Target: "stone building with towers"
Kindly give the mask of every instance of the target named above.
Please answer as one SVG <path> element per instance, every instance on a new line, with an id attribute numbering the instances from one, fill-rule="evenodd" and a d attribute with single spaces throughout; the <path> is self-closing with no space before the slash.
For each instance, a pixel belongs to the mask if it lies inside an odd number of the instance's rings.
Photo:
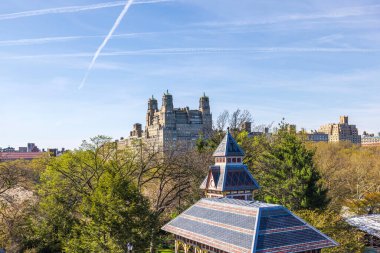
<path id="1" fill-rule="evenodd" d="M 148 106 L 146 116 L 146 122 L 145 129 L 142 128 L 142 124 L 138 123 L 134 124 L 133 129 L 127 139 L 119 141 L 119 146 L 131 145 L 136 140 L 142 140 L 148 144 L 160 148 L 167 149 L 171 147 L 180 145 L 186 147 L 193 146 L 200 135 L 207 137 L 212 129 L 212 115 L 210 109 L 209 97 L 204 94 L 199 100 L 199 109 L 190 109 L 189 107 L 177 108 L 174 107 L 173 97 L 168 91 L 163 94 L 161 107 L 159 108 L 157 99 L 152 96 L 148 101 Z"/>
<path id="2" fill-rule="evenodd" d="M 328 141 L 331 142 L 349 141 L 355 144 L 360 144 L 361 142 L 361 137 L 358 133 L 358 129 L 357 129 L 356 125 L 350 125 L 348 121 L 348 116 L 340 116 L 340 122 L 338 123 L 332 123 L 325 125 L 321 126 L 318 132 L 326 134 L 328 134 Z"/>
<path id="3" fill-rule="evenodd" d="M 301 219 L 286 208 L 280 205 L 260 202 L 254 200 L 253 191 L 258 190 L 259 186 L 242 160 L 244 153 L 228 131 L 225 137 L 214 153 L 215 164 L 209 167 L 209 171 L 201 186 L 205 193 L 204 197 L 161 228 L 165 231 L 174 235 L 174 253 L 308 253 L 320 253 L 322 249 L 338 246 L 336 242 Z"/>

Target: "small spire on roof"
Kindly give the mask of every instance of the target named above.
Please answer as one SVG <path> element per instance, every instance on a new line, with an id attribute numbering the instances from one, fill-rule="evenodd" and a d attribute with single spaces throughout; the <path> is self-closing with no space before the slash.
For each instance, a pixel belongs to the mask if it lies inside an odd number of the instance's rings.
<path id="1" fill-rule="evenodd" d="M 230 128 L 228 126 L 227 128 L 227 133 L 229 133 L 230 132 Z"/>

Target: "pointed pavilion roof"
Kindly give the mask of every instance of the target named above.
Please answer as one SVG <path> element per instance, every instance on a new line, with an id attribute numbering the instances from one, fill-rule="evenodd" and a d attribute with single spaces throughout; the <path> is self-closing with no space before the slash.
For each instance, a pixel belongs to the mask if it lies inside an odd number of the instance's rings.
<path id="1" fill-rule="evenodd" d="M 229 129 L 227 129 L 227 132 L 225 136 L 213 154 L 214 157 L 225 156 L 243 156 L 245 155 L 244 152 L 237 143 L 235 139 L 232 136 L 229 131 Z"/>
<path id="2" fill-rule="evenodd" d="M 337 246 L 336 242 L 301 219 L 282 206 L 254 201 L 248 201 L 224 198 L 210 198 L 206 199 L 202 199 L 161 228 L 163 230 L 196 242 L 204 244 L 229 253 L 288 253 L 308 251 Z"/>

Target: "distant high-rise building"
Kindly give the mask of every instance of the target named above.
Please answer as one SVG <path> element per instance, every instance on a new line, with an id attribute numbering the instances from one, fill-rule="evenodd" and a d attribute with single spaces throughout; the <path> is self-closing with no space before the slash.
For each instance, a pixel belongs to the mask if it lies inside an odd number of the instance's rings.
<path id="1" fill-rule="evenodd" d="M 325 133 L 318 132 L 315 132 L 307 134 L 307 139 L 308 141 L 319 142 L 328 142 L 329 140 L 329 135 Z"/>
<path id="2" fill-rule="evenodd" d="M 32 150 L 36 147 L 35 143 L 28 143 L 27 146 L 27 152 L 32 152 Z"/>
<path id="3" fill-rule="evenodd" d="M 380 146 L 380 132 L 377 137 L 373 134 L 369 134 L 366 132 L 364 132 L 361 138 L 361 145 L 366 147 L 375 146 Z"/>
<path id="4" fill-rule="evenodd" d="M 197 110 L 189 109 L 189 107 L 179 108 L 174 108 L 173 97 L 168 91 L 162 96 L 162 105 L 160 109 L 158 107 L 158 102 L 153 96 L 148 101 L 148 109 L 146 115 L 146 124 L 144 132 L 142 129 L 142 125 L 138 123 L 134 124 L 133 129 L 130 133 L 129 138 L 118 141 L 119 146 L 130 145 L 133 140 L 140 139 L 148 143 L 164 149 L 174 145 L 193 146 L 201 134 L 206 137 L 209 135 L 212 129 L 212 115 L 210 111 L 210 107 L 209 98 L 204 94 L 199 100 L 199 109 Z"/>
<path id="5" fill-rule="evenodd" d="M 360 144 L 361 142 L 361 137 L 358 133 L 358 128 L 357 130 L 356 125 L 350 125 L 348 121 L 348 116 L 340 116 L 340 122 L 338 123 L 331 123 L 320 127 L 319 132 L 323 133 L 328 134 L 328 138 L 329 142 L 349 141 L 356 144 Z"/>
<path id="6" fill-rule="evenodd" d="M 19 152 L 27 152 L 28 148 L 27 150 L 27 147 L 19 147 L 18 153 Z"/>
<path id="7" fill-rule="evenodd" d="M 15 148 L 14 147 L 10 147 L 10 146 L 6 148 L 3 148 L 1 151 L 5 153 L 6 152 L 16 152 Z"/>

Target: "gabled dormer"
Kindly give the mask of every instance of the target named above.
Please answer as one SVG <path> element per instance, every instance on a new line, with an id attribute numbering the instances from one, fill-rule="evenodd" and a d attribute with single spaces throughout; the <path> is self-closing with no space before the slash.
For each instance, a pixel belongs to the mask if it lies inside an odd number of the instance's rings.
<path id="1" fill-rule="evenodd" d="M 260 187 L 249 171 L 246 165 L 243 164 L 244 152 L 240 147 L 232 136 L 228 130 L 225 136 L 213 154 L 215 158 L 215 164 L 209 167 L 209 171 L 200 188 L 204 190 L 207 198 L 219 197 L 223 197 L 248 200 L 253 200 L 253 191 Z"/>

